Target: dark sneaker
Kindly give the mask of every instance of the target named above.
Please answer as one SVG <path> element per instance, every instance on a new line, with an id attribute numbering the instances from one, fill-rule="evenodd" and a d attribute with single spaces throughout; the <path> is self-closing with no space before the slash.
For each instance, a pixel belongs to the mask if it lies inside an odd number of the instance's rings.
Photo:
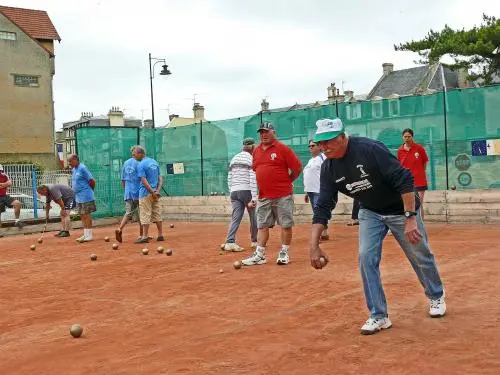
<path id="1" fill-rule="evenodd" d="M 54 237 L 61 237 L 61 234 L 64 232 L 62 231 L 57 232 L 59 233 L 54 234 Z"/>
<path id="2" fill-rule="evenodd" d="M 139 238 L 133 242 L 136 244 L 149 243 L 149 239 L 147 238 Z"/>
<path id="3" fill-rule="evenodd" d="M 164 236 L 158 236 L 156 240 L 160 242 L 165 240 Z"/>
<path id="4" fill-rule="evenodd" d="M 115 230 L 115 237 L 118 242 L 122 243 L 122 231 L 120 230 Z"/>
<path id="5" fill-rule="evenodd" d="M 18 220 L 20 221 L 16 221 L 14 225 L 20 229 L 22 229 L 24 227 L 24 223 L 21 222 L 23 221 Z"/>
<path id="6" fill-rule="evenodd" d="M 68 231 L 61 231 L 58 236 L 59 237 L 70 237 L 70 232 Z"/>

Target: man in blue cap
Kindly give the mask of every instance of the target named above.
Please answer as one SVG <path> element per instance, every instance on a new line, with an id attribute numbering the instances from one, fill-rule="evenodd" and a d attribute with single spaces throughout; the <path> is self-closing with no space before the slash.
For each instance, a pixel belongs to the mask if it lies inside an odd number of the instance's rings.
<path id="1" fill-rule="evenodd" d="M 331 210 L 335 207 L 339 192 L 358 200 L 361 206 L 359 213 L 359 266 L 363 282 L 365 298 L 370 313 L 369 318 L 361 328 L 361 334 L 372 334 L 392 326 L 388 313 L 387 305 L 381 281 L 379 266 L 381 258 L 383 240 L 390 229 L 410 262 L 430 302 L 429 313 L 431 317 L 443 317 L 446 311 L 443 286 L 420 214 L 418 197 L 415 193 L 412 173 L 401 166 L 399 162 L 381 142 L 362 137 L 349 137 L 345 132 L 344 125 L 340 119 L 324 119 L 316 122 L 317 130 L 314 138 L 327 158 L 322 165 L 320 181 L 320 194 L 317 206 L 314 210 L 310 249 L 311 265 L 318 270 L 328 263 L 328 257 L 318 245 L 324 226 L 331 217 Z"/>

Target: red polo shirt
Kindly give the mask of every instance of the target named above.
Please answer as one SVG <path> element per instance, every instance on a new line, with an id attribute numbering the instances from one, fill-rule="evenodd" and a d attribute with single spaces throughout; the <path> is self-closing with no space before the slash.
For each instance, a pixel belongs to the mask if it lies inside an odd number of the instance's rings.
<path id="1" fill-rule="evenodd" d="M 260 143 L 255 149 L 253 155 L 253 169 L 256 173 L 256 178 L 259 191 L 259 198 L 264 198 L 271 199 L 284 197 L 293 194 L 292 180 L 290 179 L 289 170 L 293 171 L 295 175 L 299 174 L 302 166 L 301 162 L 293 150 L 279 141 L 275 140 L 265 151 Z"/>
<path id="2" fill-rule="evenodd" d="M 411 171 L 414 178 L 414 187 L 427 187 L 427 181 L 426 177 L 425 166 L 428 161 L 428 157 L 424 148 L 420 145 L 416 143 L 413 143 L 409 151 L 404 148 L 404 144 L 398 149 L 397 154 L 398 159 L 403 166 Z"/>
<path id="3" fill-rule="evenodd" d="M 4 183 L 8 181 L 9 179 L 8 175 L 2 171 L 0 171 L 0 183 Z M 2 197 L 6 195 L 7 191 L 7 187 L 3 188 L 0 188 L 0 197 Z"/>

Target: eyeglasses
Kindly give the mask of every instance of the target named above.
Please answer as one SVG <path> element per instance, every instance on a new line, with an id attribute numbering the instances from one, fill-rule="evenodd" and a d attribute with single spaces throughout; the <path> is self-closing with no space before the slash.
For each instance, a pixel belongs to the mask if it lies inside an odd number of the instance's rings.
<path id="1" fill-rule="evenodd" d="M 307 147 L 312 148 L 316 146 L 316 144 L 311 144 Z"/>

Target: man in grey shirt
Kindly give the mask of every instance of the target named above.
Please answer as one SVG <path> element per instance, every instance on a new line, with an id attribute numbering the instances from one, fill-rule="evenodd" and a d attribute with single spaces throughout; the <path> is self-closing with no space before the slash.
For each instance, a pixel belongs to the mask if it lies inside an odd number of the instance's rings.
<path id="1" fill-rule="evenodd" d="M 59 237 L 69 237 L 70 235 L 71 222 L 70 217 L 70 210 L 75 207 L 75 201 L 74 192 L 70 186 L 62 184 L 45 184 L 37 187 L 38 194 L 46 197 L 46 218 L 48 218 L 50 209 L 51 209 L 50 202 L 53 201 L 61 207 L 60 216 L 62 229 L 54 236 Z"/>

